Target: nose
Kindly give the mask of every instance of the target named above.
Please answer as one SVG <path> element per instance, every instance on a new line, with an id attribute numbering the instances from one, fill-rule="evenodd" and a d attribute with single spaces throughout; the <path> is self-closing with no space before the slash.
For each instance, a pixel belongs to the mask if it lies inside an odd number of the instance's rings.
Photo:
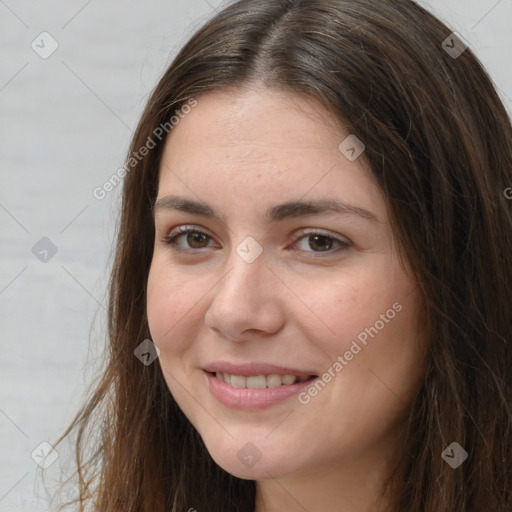
<path id="1" fill-rule="evenodd" d="M 264 337 L 275 334 L 281 330 L 284 324 L 285 316 L 281 296 L 281 292 L 286 289 L 270 268 L 265 257 L 265 251 L 254 261 L 250 263 L 246 261 L 234 251 L 233 255 L 228 264 L 226 273 L 214 289 L 211 303 L 205 315 L 205 325 L 228 340 L 241 342 L 258 337 Z"/>

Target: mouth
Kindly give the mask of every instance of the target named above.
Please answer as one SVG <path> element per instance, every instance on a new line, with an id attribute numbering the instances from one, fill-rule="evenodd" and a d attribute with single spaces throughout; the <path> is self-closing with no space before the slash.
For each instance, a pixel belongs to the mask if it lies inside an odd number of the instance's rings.
<path id="1" fill-rule="evenodd" d="M 209 390 L 213 398 L 223 405 L 232 409 L 247 410 L 251 411 L 264 409 L 282 403 L 286 403 L 294 396 L 317 379 L 317 375 L 308 374 L 302 375 L 294 375 L 289 373 L 281 374 L 273 373 L 269 374 L 241 375 L 218 371 L 211 371 L 203 370 Z"/>
<path id="2" fill-rule="evenodd" d="M 297 383 L 301 383 L 316 379 L 319 376 L 315 375 L 300 376 L 289 374 L 273 374 L 263 375 L 265 374 L 247 376 L 230 374 L 226 372 L 215 371 L 217 372 L 206 372 L 218 380 L 233 388 L 243 388 L 255 390 L 269 388 L 274 388 L 293 385 Z"/>

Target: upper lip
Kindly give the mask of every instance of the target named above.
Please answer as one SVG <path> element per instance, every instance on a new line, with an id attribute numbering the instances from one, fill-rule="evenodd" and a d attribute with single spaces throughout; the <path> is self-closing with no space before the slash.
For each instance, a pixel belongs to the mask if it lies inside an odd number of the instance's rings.
<path id="1" fill-rule="evenodd" d="M 241 364 L 236 364 L 229 362 L 218 361 L 220 362 L 214 362 L 203 368 L 205 371 L 214 373 L 217 372 L 227 373 L 231 375 L 247 376 L 266 375 L 276 374 L 279 375 L 291 375 L 299 377 L 312 376 L 317 374 L 313 371 L 303 370 L 266 363 L 258 363 L 254 362 Z"/>

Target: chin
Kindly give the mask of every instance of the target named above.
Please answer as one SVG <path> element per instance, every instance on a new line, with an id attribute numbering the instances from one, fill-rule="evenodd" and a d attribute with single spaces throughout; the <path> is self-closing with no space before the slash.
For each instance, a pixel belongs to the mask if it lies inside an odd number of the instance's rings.
<path id="1" fill-rule="evenodd" d="M 290 462 L 290 458 L 273 447 L 269 446 L 265 448 L 261 446 L 264 442 L 240 442 L 231 438 L 228 442 L 212 447 L 210 443 L 205 443 L 208 451 L 215 462 L 224 470 L 237 478 L 249 480 L 262 480 L 281 477 L 293 471 L 289 466 Z M 265 455 L 266 452 L 271 455 Z"/>

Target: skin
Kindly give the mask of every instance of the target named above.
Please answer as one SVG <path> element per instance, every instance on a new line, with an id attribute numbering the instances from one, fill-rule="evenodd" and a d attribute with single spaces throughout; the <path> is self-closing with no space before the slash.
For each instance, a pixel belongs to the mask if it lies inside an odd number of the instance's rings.
<path id="1" fill-rule="evenodd" d="M 399 452 L 403 418 L 422 380 L 421 301 L 410 269 L 400 261 L 393 237 L 385 199 L 362 156 L 351 162 L 337 148 L 350 132 L 310 97 L 255 86 L 250 89 L 223 89 L 197 97 L 199 103 L 172 131 L 164 147 L 157 200 L 171 194 L 208 203 L 225 221 L 165 208 L 156 212 L 154 254 L 148 279 L 147 312 L 152 339 L 161 351 L 159 360 L 170 392 L 200 435 L 215 462 L 236 477 L 257 481 L 256 511 L 386 511 L 386 501 L 378 502 L 377 496 L 394 456 Z M 202 368 L 213 361 L 270 362 L 310 371 L 321 377 L 366 327 L 372 326 L 397 302 L 403 307 L 336 375 L 306 406 L 295 397 L 259 411 L 236 410 L 223 405 L 212 396 Z M 263 213 L 274 204 L 297 200 L 338 199 L 372 212 L 379 220 L 375 223 L 356 215 L 327 213 L 267 222 Z M 238 255 L 236 247 L 251 235 L 264 251 L 250 264 Z M 192 225 L 207 237 L 181 235 L 175 243 L 181 254 L 162 241 L 176 226 Z M 257 447 L 262 457 L 251 467 L 246 467 L 236 455 L 248 441 Z M 316 230 L 329 237 L 316 243 L 307 232 Z M 340 252 L 336 238 L 351 244 Z"/>

